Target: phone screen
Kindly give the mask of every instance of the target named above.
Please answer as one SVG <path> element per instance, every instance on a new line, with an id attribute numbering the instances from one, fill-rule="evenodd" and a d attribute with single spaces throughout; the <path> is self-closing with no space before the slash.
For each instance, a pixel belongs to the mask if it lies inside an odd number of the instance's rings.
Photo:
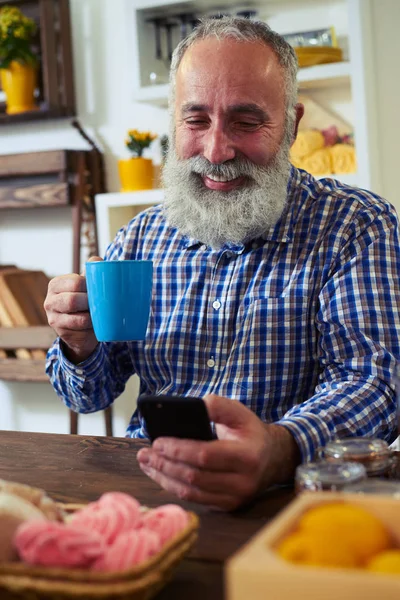
<path id="1" fill-rule="evenodd" d="M 208 441 L 213 440 L 213 435 L 211 425 L 205 403 L 201 398 L 158 395 L 159 396 L 143 396 L 138 399 L 138 409 L 145 422 L 146 429 L 151 441 L 153 441 L 158 437 L 170 437 Z"/>

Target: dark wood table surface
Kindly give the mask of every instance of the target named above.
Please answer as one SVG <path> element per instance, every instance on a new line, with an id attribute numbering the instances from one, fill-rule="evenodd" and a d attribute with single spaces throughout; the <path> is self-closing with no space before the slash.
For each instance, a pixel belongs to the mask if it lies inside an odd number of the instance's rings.
<path id="1" fill-rule="evenodd" d="M 223 571 L 224 562 L 270 519 L 293 498 L 293 489 L 281 488 L 268 492 L 251 505 L 234 513 L 229 514 L 209 510 L 201 506 L 179 501 L 150 480 L 139 469 L 136 458 L 137 451 L 144 444 L 132 439 L 120 438 L 0 431 L 0 478 L 19 482 L 43 488 L 56 500 L 66 502 L 85 502 L 95 500 L 105 491 L 121 491 L 131 494 L 143 504 L 151 507 L 170 502 L 178 503 L 200 515 L 199 539 L 189 556 L 182 562 L 173 578 L 157 596 L 157 600 L 205 600 L 224 599 Z"/>

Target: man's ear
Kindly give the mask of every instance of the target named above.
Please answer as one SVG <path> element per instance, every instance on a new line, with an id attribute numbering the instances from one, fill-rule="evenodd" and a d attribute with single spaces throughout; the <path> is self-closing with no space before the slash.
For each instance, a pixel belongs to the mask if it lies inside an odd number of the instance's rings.
<path id="1" fill-rule="evenodd" d="M 296 139 L 298 131 L 299 124 L 304 114 L 305 109 L 303 104 L 301 103 L 297 103 L 294 108 L 296 113 L 295 126 L 293 134 L 292 145 Z"/>

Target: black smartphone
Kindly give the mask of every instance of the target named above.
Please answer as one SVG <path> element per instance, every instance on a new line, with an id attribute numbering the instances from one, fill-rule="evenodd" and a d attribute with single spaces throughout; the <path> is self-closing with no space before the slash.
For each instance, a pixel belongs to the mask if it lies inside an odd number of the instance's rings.
<path id="1" fill-rule="evenodd" d="M 213 439 L 213 435 L 211 425 L 205 403 L 201 398 L 195 397 L 184 397 L 168 395 L 145 395 L 138 398 L 138 409 L 145 422 L 146 429 L 152 443 L 158 437 L 172 437 L 205 441 L 209 441 Z"/>

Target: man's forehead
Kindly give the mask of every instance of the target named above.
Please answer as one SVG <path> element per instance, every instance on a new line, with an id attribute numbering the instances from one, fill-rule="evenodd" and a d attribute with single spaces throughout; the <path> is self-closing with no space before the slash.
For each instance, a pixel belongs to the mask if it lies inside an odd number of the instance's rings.
<path id="1" fill-rule="evenodd" d="M 228 69 L 231 65 L 237 66 L 241 62 L 246 68 L 249 74 L 256 64 L 262 65 L 266 73 L 275 67 L 279 68 L 279 61 L 273 49 L 265 43 L 258 41 L 237 40 L 233 38 L 227 38 L 219 39 L 211 37 L 197 41 L 188 48 L 183 56 L 178 69 L 178 74 L 186 74 L 190 71 L 204 68 L 211 69 L 217 65 L 220 67 L 225 65 Z"/>
<path id="2" fill-rule="evenodd" d="M 269 85 L 281 87 L 284 77 L 283 70 L 273 49 L 261 42 L 238 41 L 230 38 L 220 40 L 215 38 L 208 38 L 204 40 L 196 41 L 185 53 L 177 71 L 176 82 L 177 90 L 186 91 L 195 88 L 214 87 L 220 90 L 225 87 L 232 89 L 236 87 L 251 87 L 255 89 Z"/>
<path id="3" fill-rule="evenodd" d="M 195 42 L 187 51 L 183 57 L 177 73 L 176 82 L 176 96 L 177 104 L 176 108 L 191 105 L 213 103 L 213 99 L 226 105 L 236 104 L 255 103 L 260 106 L 272 100 L 274 104 L 284 101 L 283 88 L 283 71 L 273 50 L 261 42 L 246 42 L 229 39 L 218 40 L 213 37 Z"/>

